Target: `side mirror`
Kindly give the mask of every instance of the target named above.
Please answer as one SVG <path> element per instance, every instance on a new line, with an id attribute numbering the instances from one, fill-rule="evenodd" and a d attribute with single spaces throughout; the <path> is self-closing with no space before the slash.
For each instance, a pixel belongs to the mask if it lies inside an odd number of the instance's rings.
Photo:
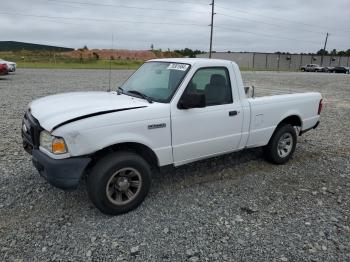
<path id="1" fill-rule="evenodd" d="M 206 102 L 205 95 L 203 94 L 188 93 L 181 97 L 181 98 L 178 104 L 178 108 L 181 109 L 202 108 L 203 108 L 206 106 Z"/>
<path id="2" fill-rule="evenodd" d="M 252 87 L 244 87 L 245 93 L 247 98 L 255 98 L 255 86 L 250 86 Z"/>

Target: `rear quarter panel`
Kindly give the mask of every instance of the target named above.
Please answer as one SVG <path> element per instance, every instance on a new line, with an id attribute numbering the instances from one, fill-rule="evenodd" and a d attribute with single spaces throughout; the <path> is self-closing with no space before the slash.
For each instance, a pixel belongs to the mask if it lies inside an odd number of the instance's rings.
<path id="1" fill-rule="evenodd" d="M 298 116 L 302 123 L 301 130 L 304 130 L 313 127 L 319 119 L 318 110 L 319 103 L 321 99 L 321 93 L 311 92 L 310 93 L 306 93 L 282 95 L 271 96 L 256 98 L 250 98 L 248 99 L 251 109 L 251 118 L 250 133 L 247 144 L 247 147 L 253 147 L 266 145 L 270 139 L 277 125 L 286 118 L 290 116 Z"/>

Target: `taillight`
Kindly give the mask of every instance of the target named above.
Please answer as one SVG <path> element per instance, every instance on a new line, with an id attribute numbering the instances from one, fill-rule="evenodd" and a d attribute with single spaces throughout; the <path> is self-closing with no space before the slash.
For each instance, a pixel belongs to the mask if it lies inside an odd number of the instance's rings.
<path id="1" fill-rule="evenodd" d="M 320 115 L 321 112 L 323 107 L 323 99 L 321 99 L 319 103 L 318 111 L 318 115 Z"/>

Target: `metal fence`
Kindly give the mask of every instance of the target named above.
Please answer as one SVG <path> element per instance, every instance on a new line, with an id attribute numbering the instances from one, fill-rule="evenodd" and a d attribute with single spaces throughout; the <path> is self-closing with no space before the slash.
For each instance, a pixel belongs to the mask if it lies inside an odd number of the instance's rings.
<path id="1" fill-rule="evenodd" d="M 242 53 L 238 52 L 217 52 L 212 54 L 212 58 L 223 59 L 230 60 L 236 62 L 239 66 L 244 68 L 288 70 L 298 70 L 301 66 L 312 63 L 313 64 L 318 64 L 324 66 L 349 66 L 350 60 L 349 61 L 350 56 L 338 56 L 324 55 L 323 60 L 321 55 L 293 54 L 260 53 L 250 52 L 246 52 Z M 196 55 L 199 57 L 205 58 L 209 55 L 207 54 Z"/>

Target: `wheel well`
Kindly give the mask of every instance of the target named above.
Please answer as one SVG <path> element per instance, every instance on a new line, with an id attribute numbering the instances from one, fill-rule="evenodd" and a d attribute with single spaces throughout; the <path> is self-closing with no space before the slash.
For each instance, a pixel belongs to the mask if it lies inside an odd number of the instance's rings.
<path id="1" fill-rule="evenodd" d="M 153 151 L 153 150 L 143 144 L 131 142 L 126 142 L 128 143 L 122 143 L 113 145 L 100 150 L 91 155 L 92 160 L 89 165 L 89 167 L 91 167 L 100 159 L 107 154 L 113 152 L 126 150 L 125 151 L 133 152 L 139 155 L 145 159 L 150 165 L 153 168 L 159 168 L 159 164 L 158 159 L 156 155 Z"/>
<path id="2" fill-rule="evenodd" d="M 292 115 L 285 118 L 281 121 L 280 122 L 275 129 L 269 140 L 269 144 L 271 140 L 274 134 L 275 134 L 279 127 L 285 124 L 289 124 L 293 126 L 296 126 L 301 127 L 302 125 L 302 123 L 300 117 L 296 115 Z"/>
<path id="3" fill-rule="evenodd" d="M 279 126 L 281 126 L 283 124 L 289 124 L 293 126 L 297 126 L 301 127 L 302 125 L 301 119 L 297 115 L 294 115 L 290 116 L 282 120 L 278 125 Z"/>

